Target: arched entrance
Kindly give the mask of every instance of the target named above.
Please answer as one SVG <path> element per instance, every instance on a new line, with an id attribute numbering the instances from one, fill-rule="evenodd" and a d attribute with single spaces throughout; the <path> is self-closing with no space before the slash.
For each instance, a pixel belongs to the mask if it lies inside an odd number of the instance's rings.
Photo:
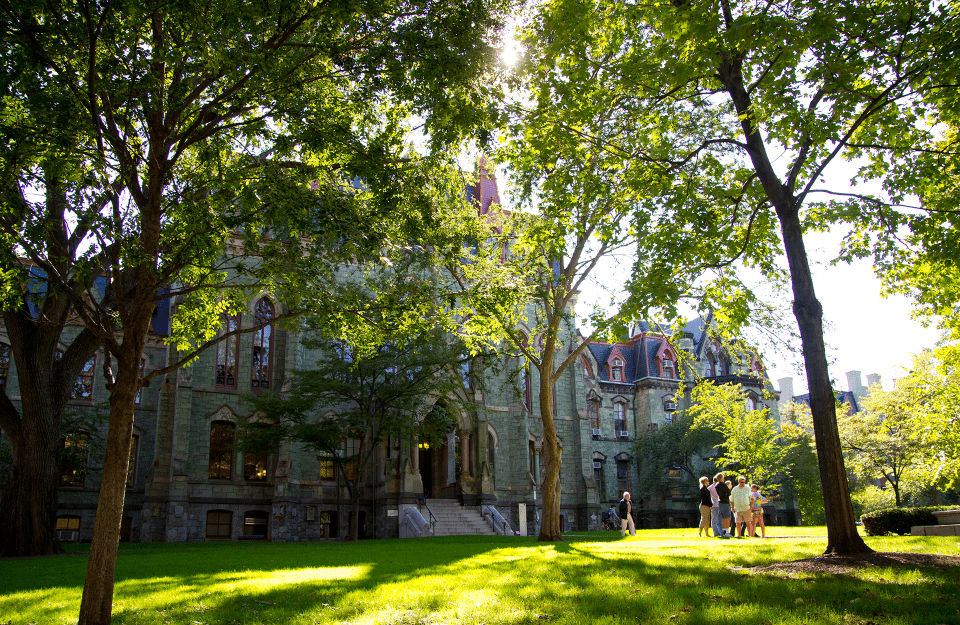
<path id="1" fill-rule="evenodd" d="M 442 499 L 460 499 L 463 491 L 461 480 L 463 471 L 462 456 L 461 424 L 451 410 L 442 402 L 437 402 L 424 422 L 424 433 L 417 446 L 418 465 L 425 498 Z"/>

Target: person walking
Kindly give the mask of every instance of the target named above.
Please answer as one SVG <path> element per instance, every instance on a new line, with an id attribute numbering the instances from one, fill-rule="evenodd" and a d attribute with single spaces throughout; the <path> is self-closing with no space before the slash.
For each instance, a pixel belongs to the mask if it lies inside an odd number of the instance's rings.
<path id="1" fill-rule="evenodd" d="M 635 537 L 636 533 L 635 524 L 632 515 L 632 506 L 630 493 L 625 491 L 619 505 L 618 512 L 621 519 L 621 537 L 625 537 L 628 526 L 629 527 L 630 535 Z"/>
<path id="2" fill-rule="evenodd" d="M 735 529 L 742 521 L 746 527 L 741 526 L 739 533 L 738 538 L 744 538 L 745 530 L 747 535 L 752 536 L 754 532 L 753 523 L 753 513 L 751 509 L 751 489 L 747 485 L 747 481 L 746 477 L 742 475 L 738 477 L 738 485 L 732 489 L 730 497 L 735 514 Z"/>
<path id="3" fill-rule="evenodd" d="M 700 500 L 699 509 L 701 517 L 698 534 L 698 537 L 702 537 L 705 530 L 706 536 L 710 538 L 710 531 L 712 500 L 711 494 L 709 488 L 710 481 L 708 477 L 704 476 L 699 479 L 700 487 L 699 491 L 700 495 Z"/>
<path id="4" fill-rule="evenodd" d="M 715 476 L 716 490 L 719 500 L 720 515 L 721 515 L 722 534 L 731 538 L 730 528 L 732 513 L 730 505 L 730 489 L 725 481 L 725 477 L 723 473 L 719 473 Z"/>

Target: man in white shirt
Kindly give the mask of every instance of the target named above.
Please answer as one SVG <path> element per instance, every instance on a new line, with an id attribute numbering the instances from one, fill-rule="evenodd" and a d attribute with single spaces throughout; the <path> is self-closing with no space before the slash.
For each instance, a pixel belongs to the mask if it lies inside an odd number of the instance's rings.
<path id="1" fill-rule="evenodd" d="M 751 490 L 747 483 L 746 477 L 742 475 L 738 477 L 738 485 L 731 490 L 730 499 L 734 512 L 736 526 L 740 529 L 738 538 L 744 538 L 744 527 L 746 527 L 747 535 L 753 536 L 754 532 L 753 515 L 750 506 Z"/>

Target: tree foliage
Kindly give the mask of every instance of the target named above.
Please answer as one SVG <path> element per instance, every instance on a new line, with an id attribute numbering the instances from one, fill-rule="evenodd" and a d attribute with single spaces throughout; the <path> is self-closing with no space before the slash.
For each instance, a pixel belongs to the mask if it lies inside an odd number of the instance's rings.
<path id="1" fill-rule="evenodd" d="M 718 464 L 728 466 L 747 475 L 749 481 L 767 483 L 782 473 L 785 457 L 791 446 L 781 438 L 777 422 L 771 417 L 769 407 L 753 411 L 747 406 L 743 389 L 739 384 L 718 385 L 708 382 L 701 382 L 695 386 L 691 394 L 692 404 L 688 411 L 695 427 L 708 428 L 720 435 Z"/>
<path id="2" fill-rule="evenodd" d="M 703 473 L 712 476 L 718 466 L 710 456 L 714 448 L 723 443 L 722 436 L 711 428 L 695 425 L 693 417 L 688 414 L 679 414 L 672 423 L 666 424 L 657 430 L 640 435 L 635 446 L 635 453 L 639 466 L 637 481 L 641 489 L 640 495 L 662 496 L 677 485 L 676 478 L 670 476 L 669 469 L 679 469 L 684 476 L 681 483 L 693 490 L 697 489 L 696 481 Z"/>
<path id="3" fill-rule="evenodd" d="M 502 4 L 408 0 L 369 4 L 284 0 L 277 3 L 187 2 L 122 3 L 24 2 L 5 5 L 0 79 L 3 186 L 0 220 L 5 321 L 13 343 L 42 345 L 40 363 L 26 362 L 23 348 L 13 347 L 18 370 L 69 384 L 92 351 L 101 346 L 108 356 L 103 370 L 110 392 L 110 422 L 97 518 L 80 617 L 82 624 L 110 621 L 114 567 L 136 393 L 140 385 L 140 359 L 154 309 L 161 298 L 182 295 L 181 337 L 212 335 L 221 313 L 237 311 L 246 289 L 271 293 L 295 308 L 335 283 L 337 259 L 348 262 L 380 257 L 384 248 L 406 246 L 435 222 L 435 204 L 462 193 L 433 195 L 434 184 L 407 184 L 425 171 L 407 148 L 408 118 L 417 114 L 436 149 L 472 131 L 488 112 L 489 82 L 480 78 L 488 65 Z M 21 291 L 32 266 L 42 268 L 51 332 L 40 332 Z M 67 348 L 63 365 L 51 364 L 63 321 L 71 308 L 82 322 L 84 343 Z M 1 426 L 14 439 L 35 413 L 22 417 L 7 400 Z M 350 300 L 327 300 L 327 319 L 342 322 Z M 45 432 L 56 427 L 59 396 L 43 414 Z"/>
<path id="4" fill-rule="evenodd" d="M 743 261 L 768 273 L 778 273 L 776 233 L 778 228 L 793 290 L 793 307 L 803 346 L 829 530 L 826 552 L 868 552 L 857 532 L 848 493 L 823 338 L 822 309 L 817 300 L 803 238 L 804 227 L 852 219 L 873 206 L 873 198 L 824 184 L 825 175 L 844 158 L 895 152 L 909 156 L 938 148 L 926 120 L 938 112 L 930 103 L 940 95 L 955 99 L 950 81 L 940 82 L 937 74 L 955 51 L 955 6 L 917 2 L 765 2 L 726 0 L 704 3 L 665 0 L 639 5 L 612 3 L 593 5 L 563 0 L 543 4 L 533 19 L 531 61 L 557 85 L 557 98 L 585 92 L 593 102 L 612 103 L 622 126 L 616 136 L 643 136 L 649 144 L 619 153 L 623 160 L 657 166 L 676 183 L 656 185 L 659 204 L 702 206 L 702 210 L 676 211 L 676 230 L 707 234 L 726 228 L 731 243 L 743 250 Z M 864 167 L 859 179 L 877 179 L 898 189 L 892 170 Z M 601 143 L 607 139 L 589 126 L 570 125 L 573 132 Z M 740 304 L 732 318 L 744 320 L 747 308 Z M 722 302 L 731 288 L 712 292 Z"/>
<path id="5" fill-rule="evenodd" d="M 469 357 L 463 346 L 438 329 L 365 349 L 355 349 L 344 341 L 316 338 L 303 342 L 307 347 L 321 351 L 314 367 L 295 372 L 290 389 L 280 395 L 268 394 L 249 396 L 248 400 L 259 419 L 242 427 L 240 446 L 252 450 L 270 450 L 286 440 L 302 445 L 313 452 L 319 462 L 331 463 L 348 489 L 352 502 L 349 538 L 357 540 L 362 483 L 366 481 L 368 468 L 388 436 L 405 441 L 418 440 L 436 444 L 455 424 L 448 409 L 465 402 L 460 366 Z"/>

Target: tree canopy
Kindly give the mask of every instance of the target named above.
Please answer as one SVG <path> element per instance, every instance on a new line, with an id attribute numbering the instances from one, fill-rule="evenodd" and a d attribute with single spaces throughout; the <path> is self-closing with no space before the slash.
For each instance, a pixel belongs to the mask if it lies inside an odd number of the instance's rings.
<path id="1" fill-rule="evenodd" d="M 44 350 L 39 364 L 28 364 L 14 345 L 18 370 L 69 381 L 75 377 L 70 367 L 101 345 L 108 356 L 103 370 L 110 392 L 110 423 L 95 532 L 79 622 L 106 623 L 110 620 L 113 570 L 141 356 L 154 309 L 163 298 L 183 297 L 174 331 L 185 337 L 212 334 L 221 313 L 237 311 L 246 289 L 271 292 L 295 309 L 334 281 L 338 262 L 357 262 L 409 244 L 436 221 L 436 204 L 454 196 L 416 178 L 426 170 L 406 146 L 411 116 L 419 118 L 435 151 L 473 131 L 487 113 L 491 90 L 485 78 L 504 6 L 496 2 L 403 0 L 366 4 L 289 0 L 268 4 L 187 2 L 107 4 L 21 2 L 5 6 L 2 36 L 2 215 L 5 321 L 13 343 L 39 339 L 44 347 L 55 344 L 61 332 L 37 333 L 20 289 L 32 264 L 42 270 L 55 322 L 72 310 L 83 323 L 84 345 L 66 349 L 64 365 L 53 365 L 53 349 Z M 10 413 L 1 422 L 11 435 L 38 412 Z M 343 321 L 345 307 L 334 298 L 327 319 Z M 45 412 L 47 428 L 56 426 L 55 406 Z"/>

